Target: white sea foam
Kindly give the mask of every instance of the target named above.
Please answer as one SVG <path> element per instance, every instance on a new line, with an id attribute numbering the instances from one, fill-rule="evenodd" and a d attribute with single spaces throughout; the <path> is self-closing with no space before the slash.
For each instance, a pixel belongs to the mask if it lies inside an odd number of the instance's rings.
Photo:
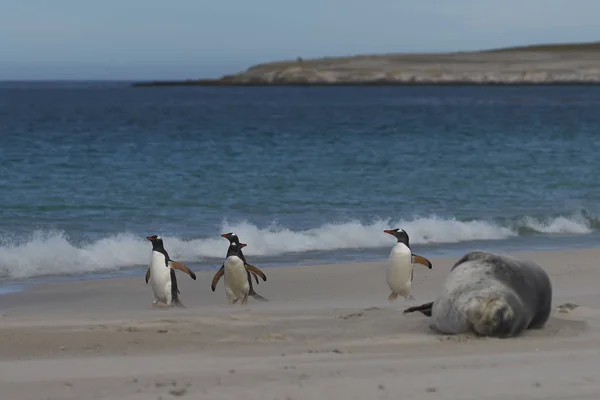
<path id="1" fill-rule="evenodd" d="M 244 222 L 238 223 L 223 223 L 219 232 L 212 238 L 185 240 L 158 232 L 163 237 L 167 251 L 173 259 L 190 263 L 218 260 L 225 256 L 228 242 L 218 235 L 225 232 L 236 232 L 241 241 L 249 245 L 243 251 L 249 256 L 276 256 L 288 253 L 315 251 L 328 251 L 340 249 L 364 249 L 390 246 L 395 239 L 383 233 L 384 229 L 400 227 L 409 232 L 411 244 L 455 243 L 476 240 L 498 240 L 518 236 L 521 231 L 546 234 L 559 233 L 582 234 L 593 232 L 592 224 L 581 214 L 569 217 L 564 216 L 545 219 L 526 217 L 505 226 L 489 221 L 466 221 L 439 218 L 435 216 L 410 220 L 380 220 L 367 224 L 357 222 L 329 223 L 313 229 L 298 231 L 275 225 L 263 228 Z M 74 243 L 62 232 L 34 232 L 27 240 L 16 240 L 0 236 L 0 277 L 21 278 L 48 275 L 102 272 L 149 264 L 151 244 L 142 235 L 137 236 L 130 233 L 121 233 L 88 243 Z"/>

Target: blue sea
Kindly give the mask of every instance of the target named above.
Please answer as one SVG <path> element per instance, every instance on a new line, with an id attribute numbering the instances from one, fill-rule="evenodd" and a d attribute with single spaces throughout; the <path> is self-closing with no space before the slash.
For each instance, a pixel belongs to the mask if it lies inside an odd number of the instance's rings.
<path id="1" fill-rule="evenodd" d="M 0 83 L 0 291 L 18 290 L 28 283 L 142 274 L 150 260 L 151 245 L 144 237 L 156 234 L 163 236 L 169 256 L 197 270 L 219 268 L 229 243 L 219 235 L 233 230 L 247 246 L 244 250 L 251 263 L 261 267 L 379 260 L 386 258 L 395 240 L 382 230 L 401 227 L 408 232 L 413 250 L 427 257 L 456 256 L 473 249 L 509 252 L 594 247 L 600 244 L 600 86 L 471 87 L 467 86 L 359 87 L 187 87 L 131 88 L 128 83 L 94 82 Z"/>

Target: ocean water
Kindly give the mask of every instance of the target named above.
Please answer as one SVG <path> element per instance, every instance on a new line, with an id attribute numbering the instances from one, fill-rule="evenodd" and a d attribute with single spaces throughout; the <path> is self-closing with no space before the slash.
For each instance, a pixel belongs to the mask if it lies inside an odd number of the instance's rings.
<path id="1" fill-rule="evenodd" d="M 12 291 L 24 282 L 142 274 L 150 259 L 151 244 L 144 237 L 155 234 L 163 235 L 169 255 L 195 269 L 218 269 L 229 243 L 219 235 L 234 230 L 248 246 L 244 251 L 251 262 L 261 267 L 385 259 L 395 240 L 382 230 L 401 227 L 409 233 L 414 251 L 426 256 L 458 256 L 469 250 L 526 251 L 598 246 L 600 237 L 600 86 L 496 87 L 376 87 L 296 88 L 284 87 L 220 88 L 133 88 L 121 83 L 4 83 L 0 85 L 0 291 Z"/>

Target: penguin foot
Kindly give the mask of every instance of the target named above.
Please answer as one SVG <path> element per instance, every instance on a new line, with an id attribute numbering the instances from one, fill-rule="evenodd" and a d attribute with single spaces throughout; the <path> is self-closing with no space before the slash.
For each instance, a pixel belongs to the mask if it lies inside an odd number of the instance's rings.
<path id="1" fill-rule="evenodd" d="M 169 308 L 170 306 L 165 303 L 159 302 L 153 302 L 152 304 L 152 308 L 163 309 Z"/>
<path id="2" fill-rule="evenodd" d="M 393 292 L 388 296 L 388 301 L 392 302 L 396 300 L 397 300 L 398 296 L 398 294 Z"/>
<path id="3" fill-rule="evenodd" d="M 241 302 L 242 305 L 244 305 L 248 303 L 248 296 L 249 295 L 245 294 L 242 299 Z"/>

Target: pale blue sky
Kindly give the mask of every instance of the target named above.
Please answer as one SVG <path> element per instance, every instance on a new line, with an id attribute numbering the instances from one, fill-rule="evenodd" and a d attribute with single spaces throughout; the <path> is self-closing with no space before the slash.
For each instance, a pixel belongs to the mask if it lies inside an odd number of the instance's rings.
<path id="1" fill-rule="evenodd" d="M 255 63 L 301 57 L 339 56 L 362 53 L 468 50 L 537 43 L 600 40 L 600 0 L 296 0 L 169 0 L 0 0 L 0 80 L 28 79 L 168 79 L 214 77 L 243 70 Z"/>

